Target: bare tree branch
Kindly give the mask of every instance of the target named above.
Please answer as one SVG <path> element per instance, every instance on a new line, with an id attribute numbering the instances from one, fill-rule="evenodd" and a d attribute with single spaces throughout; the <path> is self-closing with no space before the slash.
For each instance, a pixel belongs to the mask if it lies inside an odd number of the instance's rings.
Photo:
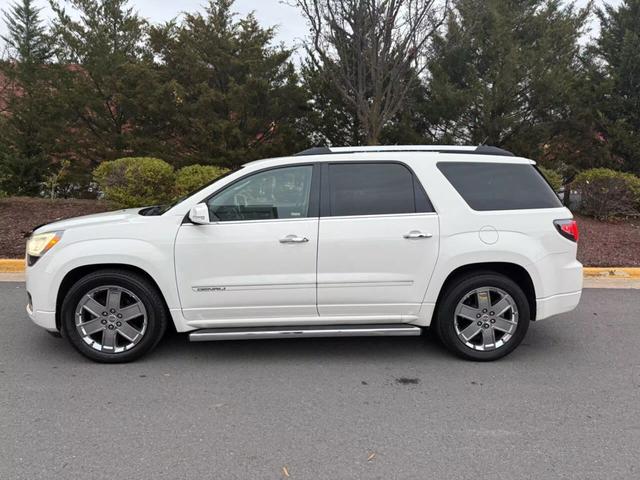
<path id="1" fill-rule="evenodd" d="M 379 144 L 382 128 L 405 106 L 408 93 L 426 69 L 426 51 L 435 33 L 443 25 L 449 0 L 293 0 L 293 4 L 299 7 L 308 23 L 311 35 L 306 47 L 312 65 L 326 74 L 328 80 L 348 105 L 354 109 L 365 133 L 367 144 Z"/>

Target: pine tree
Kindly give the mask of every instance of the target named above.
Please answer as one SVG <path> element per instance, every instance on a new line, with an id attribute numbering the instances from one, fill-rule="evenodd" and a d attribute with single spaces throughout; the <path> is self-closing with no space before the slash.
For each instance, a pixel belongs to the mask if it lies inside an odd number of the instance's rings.
<path id="1" fill-rule="evenodd" d="M 576 10 L 571 4 L 564 6 L 560 0 L 455 0 L 453 4 L 445 33 L 438 36 L 434 43 L 434 54 L 430 66 L 431 80 L 429 86 L 429 121 L 438 140 L 446 143 L 489 144 L 511 148 L 524 155 L 536 156 L 553 133 L 553 126 L 574 115 L 571 109 L 580 66 L 580 39 L 588 14 L 588 9 Z"/>
<path id="2" fill-rule="evenodd" d="M 66 116 L 74 135 L 64 138 L 65 147 L 73 161 L 73 169 L 84 172 L 85 181 L 89 180 L 93 167 L 101 161 L 120 157 L 147 154 L 145 137 L 138 132 L 139 119 L 154 87 L 152 63 L 145 47 L 147 24 L 128 4 L 129 0 L 69 0 L 65 2 L 80 15 L 69 15 L 62 4 L 52 0 L 51 5 L 56 15 L 52 25 L 56 43 L 56 58 L 60 66 L 55 80 L 58 91 L 67 106 Z"/>
<path id="3" fill-rule="evenodd" d="M 305 105 L 305 97 L 290 57 L 292 52 L 281 46 L 273 46 L 274 28 L 262 28 L 253 15 L 238 19 L 232 11 L 233 0 L 218 0 L 207 3 L 204 13 L 188 13 L 180 23 L 171 23 L 151 29 L 151 43 L 157 62 L 156 67 L 161 77 L 164 102 L 156 102 L 157 110 L 149 113 L 149 132 L 154 125 L 160 125 L 155 134 L 159 144 L 174 155 L 178 164 L 201 163 L 217 163 L 232 167 L 260 157 L 289 154 L 305 142 L 298 133 L 298 120 Z"/>
<path id="4" fill-rule="evenodd" d="M 11 7 L 9 11 L 3 11 L 3 17 L 9 34 L 0 36 L 9 48 L 11 57 L 16 61 L 22 64 L 33 64 L 37 65 L 45 63 L 49 58 L 51 54 L 50 44 L 46 32 L 45 28 L 40 18 L 41 9 L 34 7 L 32 0 L 23 0 L 22 3 L 14 3 Z"/>
<path id="5" fill-rule="evenodd" d="M 0 142 L 4 145 L 0 154 L 0 173 L 3 179 L 2 189 L 11 194 L 38 194 L 48 165 L 51 150 L 55 142 L 57 128 L 55 124 L 55 109 L 52 103 L 46 63 L 51 55 L 50 42 L 40 16 L 40 9 L 35 8 L 32 0 L 24 0 L 13 4 L 3 15 L 8 33 L 2 37 L 8 48 L 8 58 L 0 63 L 0 72 L 7 87 L 3 90 L 6 101 L 6 113 L 0 121 Z"/>
<path id="6" fill-rule="evenodd" d="M 603 62 L 598 70 L 600 91 L 595 106 L 602 116 L 607 138 L 615 155 L 619 156 L 623 168 L 640 174 L 640 0 L 624 0 L 617 8 L 608 5 L 596 12 L 601 23 L 601 30 L 594 49 L 598 59 Z"/>

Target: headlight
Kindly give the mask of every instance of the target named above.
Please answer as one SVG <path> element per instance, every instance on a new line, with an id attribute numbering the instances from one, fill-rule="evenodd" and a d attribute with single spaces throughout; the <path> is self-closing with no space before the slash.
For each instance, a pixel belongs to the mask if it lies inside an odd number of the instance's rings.
<path id="1" fill-rule="evenodd" d="M 57 232 L 44 233 L 31 236 L 27 242 L 27 255 L 30 257 L 40 257 L 43 255 L 60 241 L 63 233 L 61 230 Z"/>

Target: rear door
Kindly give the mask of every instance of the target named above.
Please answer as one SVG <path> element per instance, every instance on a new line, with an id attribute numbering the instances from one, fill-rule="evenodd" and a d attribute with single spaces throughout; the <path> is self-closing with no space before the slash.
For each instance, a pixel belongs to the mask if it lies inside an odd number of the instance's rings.
<path id="1" fill-rule="evenodd" d="M 321 316 L 352 316 L 375 317 L 380 321 L 396 321 L 409 320 L 417 315 L 438 256 L 439 230 L 438 218 L 425 192 L 413 173 L 405 164 L 394 162 L 337 162 L 323 165 L 321 218 L 319 228 L 318 273 L 318 311 Z"/>

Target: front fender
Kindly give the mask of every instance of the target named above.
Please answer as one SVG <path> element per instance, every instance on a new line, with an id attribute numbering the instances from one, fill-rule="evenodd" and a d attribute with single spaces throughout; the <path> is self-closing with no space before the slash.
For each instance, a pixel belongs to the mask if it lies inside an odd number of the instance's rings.
<path id="1" fill-rule="evenodd" d="M 94 239 L 67 244 L 52 255 L 44 255 L 27 274 L 28 282 L 28 288 L 39 288 L 39 292 L 32 292 L 33 297 L 39 299 L 38 309 L 48 311 L 55 311 L 58 292 L 63 279 L 73 270 L 77 268 L 95 265 L 126 265 L 138 268 L 147 273 L 157 284 L 170 310 L 180 308 L 175 282 L 173 251 L 171 245 L 158 246 L 143 240 L 133 239 Z"/>

